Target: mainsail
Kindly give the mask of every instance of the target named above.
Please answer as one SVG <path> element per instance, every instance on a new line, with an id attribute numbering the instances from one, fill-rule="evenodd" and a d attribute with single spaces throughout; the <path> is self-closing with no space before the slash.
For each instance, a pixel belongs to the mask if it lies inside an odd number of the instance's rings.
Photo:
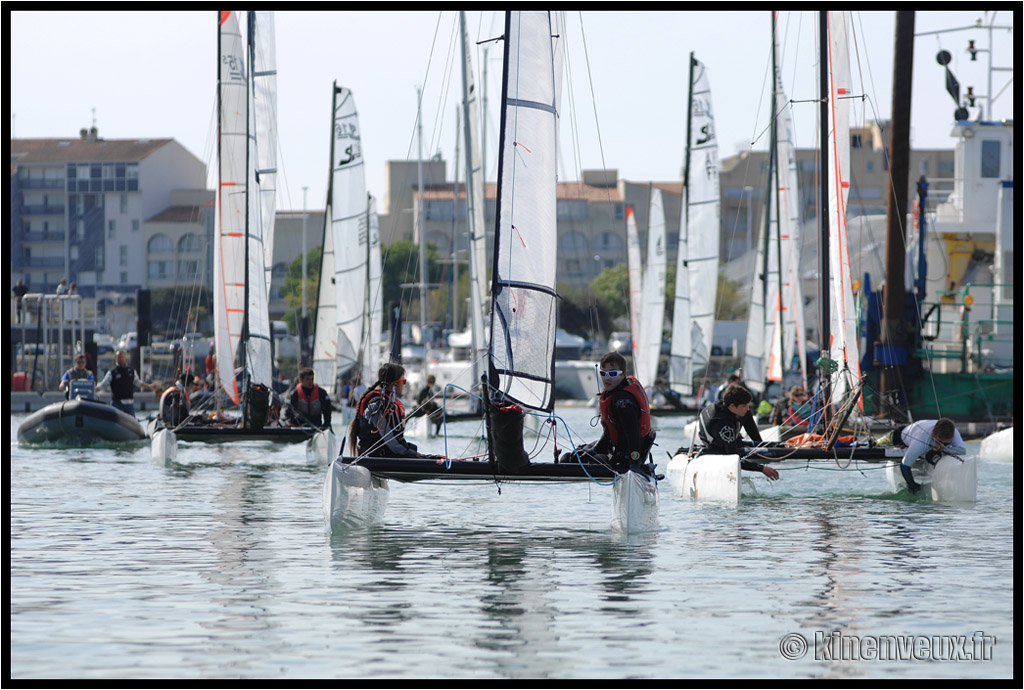
<path id="1" fill-rule="evenodd" d="M 254 111 L 256 166 L 256 177 L 259 187 L 259 200 L 264 250 L 264 265 L 266 285 L 269 294 L 273 272 L 273 254 L 276 207 L 277 141 L 277 84 L 274 13 L 266 11 L 253 12 L 255 19 L 255 40 L 251 42 L 251 59 L 253 67 Z"/>
<path id="2" fill-rule="evenodd" d="M 829 65 L 828 126 L 831 135 L 828 149 L 829 183 L 829 253 L 831 284 L 831 344 L 822 345 L 838 363 L 841 376 L 834 392 L 836 399 L 860 379 L 857 315 L 847 239 L 846 207 L 849 191 L 849 108 L 851 85 L 846 12 L 828 12 Z"/>
<path id="3" fill-rule="evenodd" d="M 469 248 L 469 290 L 470 294 L 469 321 L 472 340 L 471 359 L 473 363 L 474 382 L 478 381 L 480 372 L 476 366 L 484 346 L 484 309 L 487 304 L 486 259 L 486 229 L 484 211 L 485 185 L 479 145 L 477 99 L 464 11 L 460 13 L 461 40 L 463 63 L 463 110 L 465 146 L 466 188 L 467 193 Z"/>
<path id="4" fill-rule="evenodd" d="M 244 366 L 246 380 L 251 384 L 269 385 L 271 381 L 271 349 L 266 279 L 260 183 L 253 162 L 258 160 L 256 124 L 255 80 L 250 78 L 256 41 L 270 39 L 265 33 L 272 22 L 259 22 L 255 13 L 249 13 L 244 40 L 238 17 L 233 11 L 218 12 L 219 36 L 218 65 L 218 176 L 216 200 L 216 228 L 214 240 L 214 318 L 219 383 L 234 403 L 241 403 L 241 393 L 235 379 L 236 369 Z"/>
<path id="5" fill-rule="evenodd" d="M 630 205 L 626 210 L 627 256 L 627 269 L 629 289 L 629 310 L 631 341 L 631 349 L 634 353 L 638 351 L 641 338 L 640 322 L 641 304 L 641 295 L 643 287 L 643 277 L 640 248 L 639 235 L 634 210 Z"/>
<path id="6" fill-rule="evenodd" d="M 368 226 L 369 230 L 368 247 L 368 269 L 366 322 L 363 329 L 365 345 L 362 358 L 362 381 L 368 385 L 375 380 L 382 357 L 381 338 L 383 315 L 382 267 L 381 248 L 379 236 L 379 221 L 377 216 L 375 199 L 371 196 L 368 201 Z"/>
<path id="7" fill-rule="evenodd" d="M 690 53 L 690 97 L 679 237 L 670 364 L 670 386 L 684 395 L 692 395 L 693 368 L 707 365 L 712 343 L 717 291 L 709 286 L 717 286 L 719 237 L 720 233 L 719 164 L 710 90 L 706 67 Z"/>
<path id="8" fill-rule="evenodd" d="M 648 216 L 647 257 L 643 272 L 643 291 L 641 300 L 640 329 L 640 337 L 637 350 L 634 350 L 634 367 L 637 378 L 646 389 L 652 389 L 656 377 L 661 348 L 664 313 L 666 266 L 665 235 L 665 217 L 661 190 L 652 186 L 650 190 L 650 199 Z"/>
<path id="9" fill-rule="evenodd" d="M 556 191 L 557 137 L 562 59 L 562 42 L 557 14 L 545 12 L 510 12 L 506 16 L 498 186 L 492 279 L 491 332 L 489 350 L 489 383 L 508 400 L 536 410 L 552 411 L 554 403 L 554 350 L 556 322 Z"/>

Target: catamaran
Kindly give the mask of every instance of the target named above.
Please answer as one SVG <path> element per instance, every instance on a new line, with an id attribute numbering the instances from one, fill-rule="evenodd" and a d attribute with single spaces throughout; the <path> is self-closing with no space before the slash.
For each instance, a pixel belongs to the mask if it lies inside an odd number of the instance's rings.
<path id="1" fill-rule="evenodd" d="M 902 448 L 877 446 L 868 438 L 840 444 L 840 435 L 848 419 L 862 403 L 856 308 L 846 238 L 846 203 L 849 187 L 849 101 L 843 97 L 851 93 L 846 12 L 821 12 L 819 25 L 821 53 L 821 156 L 827 163 L 821 172 L 821 233 L 819 263 L 819 323 L 821 343 L 831 343 L 831 351 L 824 347 L 819 362 L 822 371 L 820 396 L 824 402 L 824 431 L 819 441 L 804 447 L 792 447 L 776 442 L 756 448 L 744 459 L 767 462 L 787 461 L 857 463 L 883 463 L 894 491 L 904 486 L 898 468 L 903 452 Z M 740 501 L 742 483 L 739 455 L 699 454 L 699 450 L 681 448 L 669 463 L 666 474 L 675 493 L 696 500 Z M 929 488 L 928 492 L 934 500 L 974 501 L 976 489 L 976 459 L 943 456 L 935 463 L 914 471 L 916 480 Z M 772 291 L 778 304 L 785 294 L 782 275 L 775 279 Z M 761 362 L 757 371 L 767 381 L 778 369 Z M 768 344 L 781 355 L 781 338 L 776 334 Z M 777 51 L 775 36 L 773 17 L 773 51 Z"/>
<path id="2" fill-rule="evenodd" d="M 482 379 L 489 450 L 483 458 L 454 459 L 381 457 L 370 454 L 343 455 L 330 464 L 324 484 L 323 503 L 326 527 L 333 530 L 381 518 L 387 502 L 390 481 L 469 480 L 532 482 L 597 481 L 614 482 L 613 524 L 624 532 L 650 528 L 656 523 L 657 485 L 653 472 L 616 472 L 607 465 L 573 459 L 566 462 L 534 462 L 522 446 L 525 410 L 550 415 L 554 407 L 554 366 L 556 319 L 556 167 L 562 55 L 561 17 L 555 12 L 508 12 L 505 21 L 501 127 L 496 218 L 491 287 L 491 331 L 487 350 L 488 372 Z"/>
<path id="3" fill-rule="evenodd" d="M 214 242 L 214 317 L 218 388 L 241 410 L 240 415 L 208 417 L 205 411 L 194 410 L 183 423 L 170 427 L 158 415 L 150 424 L 154 457 L 169 459 L 175 457 L 176 440 L 198 441 L 266 440 L 305 443 L 320 431 L 312 425 L 287 426 L 274 419 L 277 410 L 272 393 L 272 357 L 268 299 L 270 272 L 265 269 L 272 242 L 275 206 L 276 148 L 276 71 L 274 53 L 274 24 L 272 12 L 247 12 L 242 22 L 238 12 L 218 11 L 218 129 L 216 215 Z"/>

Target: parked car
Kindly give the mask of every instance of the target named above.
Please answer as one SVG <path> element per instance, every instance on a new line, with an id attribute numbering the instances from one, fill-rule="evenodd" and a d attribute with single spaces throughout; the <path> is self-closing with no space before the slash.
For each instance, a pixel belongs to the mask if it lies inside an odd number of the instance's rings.
<path id="1" fill-rule="evenodd" d="M 124 350 L 128 352 L 138 347 L 138 341 L 137 332 L 132 332 L 124 333 L 117 342 L 117 350 Z"/>
<path id="2" fill-rule="evenodd" d="M 609 351 L 614 351 L 624 355 L 631 354 L 632 346 L 631 334 L 627 331 L 612 332 L 609 339 L 608 344 Z"/>

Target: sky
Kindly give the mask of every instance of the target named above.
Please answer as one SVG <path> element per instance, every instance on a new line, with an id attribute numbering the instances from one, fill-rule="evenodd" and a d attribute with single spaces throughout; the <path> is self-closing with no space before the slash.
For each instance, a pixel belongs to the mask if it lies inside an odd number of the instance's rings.
<path id="1" fill-rule="evenodd" d="M 684 153 L 689 53 L 707 65 L 721 157 L 767 148 L 771 20 L 768 10 L 733 12 L 569 12 L 566 17 L 567 75 L 563 83 L 560 179 L 576 180 L 581 169 L 616 169 L 628 181 L 678 181 Z M 456 12 L 279 12 L 275 13 L 278 80 L 279 211 L 323 208 L 327 186 L 332 82 L 352 89 L 358 109 L 369 191 L 380 199 L 386 192 L 385 161 L 416 159 L 417 88 L 422 90 L 423 157 L 439 153 L 447 161 L 450 180 L 457 136 L 455 121 L 462 90 Z M 9 59 L 11 138 L 72 137 L 95 122 L 102 138 L 174 138 L 214 170 L 216 12 L 133 11 L 11 12 Z M 916 12 L 910 141 L 913 148 L 952 148 L 953 101 L 945 89 L 945 71 L 934 59 L 940 49 L 948 50 L 963 94 L 969 84 L 977 95 L 987 95 L 989 55 L 994 67 L 1012 68 L 1013 34 L 1007 28 L 928 33 L 983 25 L 1014 26 L 1013 12 Z M 855 99 L 851 125 L 891 117 L 895 13 L 853 12 L 850 43 Z M 793 109 L 798 148 L 816 146 L 816 16 L 806 11 L 779 13 L 783 81 Z M 487 180 L 495 180 L 501 75 L 501 42 L 478 43 L 472 59 L 479 88 L 484 58 L 487 65 Z M 1013 71 L 995 71 L 992 75 L 993 119 L 1013 119 Z M 470 40 L 477 43 L 501 36 L 504 21 L 498 12 L 467 12 Z M 992 48 L 971 61 L 966 42 L 985 49 Z"/>

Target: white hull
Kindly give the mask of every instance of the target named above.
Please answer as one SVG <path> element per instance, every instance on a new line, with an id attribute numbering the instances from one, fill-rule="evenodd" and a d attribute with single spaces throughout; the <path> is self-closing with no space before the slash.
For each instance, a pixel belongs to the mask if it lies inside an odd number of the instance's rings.
<path id="1" fill-rule="evenodd" d="M 153 461 L 159 464 L 163 464 L 176 461 L 177 453 L 177 441 L 175 433 L 169 429 L 161 429 L 153 435 L 151 443 L 151 453 Z"/>
<path id="2" fill-rule="evenodd" d="M 736 455 L 702 455 L 691 460 L 684 454 L 674 456 L 667 466 L 666 476 L 675 495 L 697 501 L 718 501 L 738 504 L 741 496 L 741 482 L 740 457 Z"/>
<path id="3" fill-rule="evenodd" d="M 626 533 L 635 533 L 658 530 L 658 511 L 659 499 L 656 479 L 637 472 L 627 471 L 616 479 L 613 488 L 613 503 L 612 526 L 614 530 Z"/>
<path id="4" fill-rule="evenodd" d="M 922 485 L 921 494 L 932 498 L 936 501 L 963 502 L 972 502 L 976 501 L 977 481 L 976 457 L 968 455 L 962 459 L 945 455 L 933 466 L 926 462 L 916 464 L 912 471 L 915 481 Z M 886 466 L 886 475 L 892 489 L 896 492 L 906 490 L 906 484 L 900 468 L 900 460 L 896 459 Z"/>
<path id="5" fill-rule="evenodd" d="M 597 380 L 597 362 L 578 360 L 555 360 L 555 386 L 557 400 L 578 400 L 589 401 L 594 400 L 599 391 Z"/>
<path id="6" fill-rule="evenodd" d="M 408 438 L 420 440 L 435 438 L 437 436 L 435 424 L 428 415 L 423 415 L 406 419 L 404 435 Z"/>
<path id="7" fill-rule="evenodd" d="M 1006 464 L 1012 464 L 1014 455 L 1014 440 L 1013 427 L 1011 427 L 992 434 L 982 440 L 979 451 L 979 457 L 984 458 L 986 462 Z"/>
<path id="8" fill-rule="evenodd" d="M 323 506 L 326 531 L 332 532 L 379 523 L 383 520 L 389 498 L 388 479 L 373 476 L 367 469 L 356 465 L 346 465 L 338 461 L 332 461 L 327 470 L 323 494 Z"/>
<path id="9" fill-rule="evenodd" d="M 306 456 L 308 462 L 326 466 L 332 461 L 340 455 L 341 447 L 340 441 L 331 429 L 325 429 L 316 434 L 313 438 L 306 442 Z"/>

